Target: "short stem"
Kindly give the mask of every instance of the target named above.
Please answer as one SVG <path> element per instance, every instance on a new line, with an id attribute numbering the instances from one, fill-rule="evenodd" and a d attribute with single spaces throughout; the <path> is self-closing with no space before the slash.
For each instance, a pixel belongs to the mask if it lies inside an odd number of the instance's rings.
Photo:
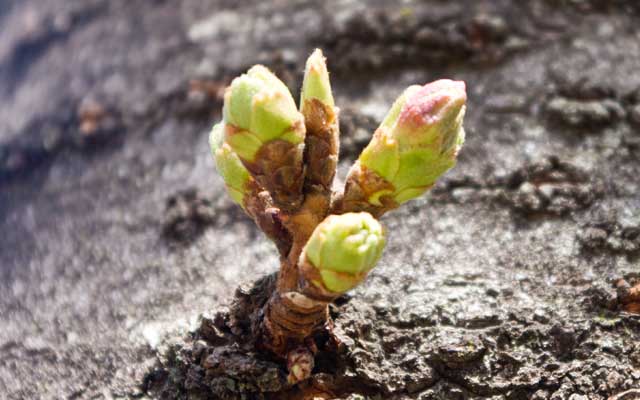
<path id="1" fill-rule="evenodd" d="M 263 344 L 278 356 L 285 357 L 289 351 L 305 342 L 315 330 L 323 326 L 328 318 L 328 302 L 314 300 L 297 291 L 292 291 L 284 293 L 278 291 L 273 293 L 271 297 L 265 306 L 263 326 L 264 339 Z"/>
<path id="2" fill-rule="evenodd" d="M 322 193 L 314 193 L 306 194 L 304 202 L 300 208 L 293 213 L 284 216 L 283 220 L 283 224 L 292 237 L 292 241 L 291 246 L 286 258 L 281 261 L 281 266 L 278 281 L 278 292 L 283 293 L 296 290 L 299 277 L 297 263 L 298 265 L 300 255 L 305 245 L 315 228 L 326 216 L 329 206 L 329 198 Z"/>
<path id="3" fill-rule="evenodd" d="M 328 318 L 328 299 L 318 299 L 302 294 L 307 283 L 301 275 L 298 263 L 305 245 L 315 228 L 325 217 L 329 207 L 329 197 L 323 192 L 312 192 L 306 194 L 304 203 L 298 210 L 285 216 L 282 221 L 283 225 L 292 236 L 292 243 L 288 255 L 282 257 L 276 290 L 271 296 L 264 308 L 261 329 L 261 344 L 275 354 L 287 360 L 290 367 L 290 379 L 297 382 L 308 377 L 313 369 L 313 353 L 300 353 L 300 349 L 314 347 L 311 336 L 315 330 L 323 326 Z M 291 361 L 296 353 L 295 361 Z"/>

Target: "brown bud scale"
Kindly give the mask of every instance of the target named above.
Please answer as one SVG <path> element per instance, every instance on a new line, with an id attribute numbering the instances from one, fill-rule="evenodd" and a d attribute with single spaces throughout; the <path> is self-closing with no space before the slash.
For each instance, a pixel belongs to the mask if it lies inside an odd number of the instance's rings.
<path id="1" fill-rule="evenodd" d="M 372 215 L 377 218 L 386 212 L 398 207 L 399 205 L 391 196 L 383 195 L 378 198 L 380 205 L 375 205 L 370 202 L 370 198 L 377 193 L 384 191 L 394 193 L 394 186 L 374 171 L 360 165 L 356 164 L 351 170 L 347 178 L 343 195 L 336 203 L 334 207 L 333 213 L 361 212 L 362 211 L 368 212 Z"/>
<path id="2" fill-rule="evenodd" d="M 262 145 L 255 158 L 255 162 L 247 162 L 243 160 L 243 163 L 252 174 L 261 186 L 270 192 L 275 204 L 285 210 L 292 210 L 298 208 L 302 200 L 302 188 L 304 180 L 303 151 L 302 144 L 298 145 L 282 140 L 275 140 Z"/>

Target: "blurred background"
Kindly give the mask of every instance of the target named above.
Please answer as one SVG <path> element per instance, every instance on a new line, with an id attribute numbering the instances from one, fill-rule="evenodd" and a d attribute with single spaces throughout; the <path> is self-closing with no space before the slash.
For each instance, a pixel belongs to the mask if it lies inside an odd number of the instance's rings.
<path id="1" fill-rule="evenodd" d="M 341 176 L 364 147 L 392 101 L 409 85 L 445 78 L 466 80 L 469 96 L 466 124 L 467 142 L 457 165 L 428 196 L 384 219 L 393 234 L 383 260 L 370 285 L 382 288 L 370 296 L 383 302 L 396 281 L 429 288 L 432 297 L 415 306 L 443 299 L 444 308 L 458 301 L 454 313 L 495 317 L 499 326 L 510 313 L 527 315 L 540 306 L 549 325 L 555 320 L 585 320 L 588 310 L 561 299 L 588 297 L 584 291 L 638 271 L 640 185 L 640 7 L 637 1 L 560 0 L 268 1 L 225 0 L 141 1 L 73 0 L 0 0 L 0 398 L 105 398 L 142 395 L 144 374 L 153 363 L 162 337 L 190 326 L 199 314 L 216 308 L 240 283 L 277 270 L 276 251 L 225 194 L 207 148 L 208 129 L 220 118 L 222 92 L 232 78 L 258 62 L 270 67 L 298 96 L 305 59 L 317 46 L 326 53 L 341 120 Z M 631 360 L 621 382 L 599 389 L 601 397 L 638 383 Z M 454 275 L 472 290 L 453 301 L 446 300 L 450 289 L 437 289 Z M 498 299 L 469 306 L 469 297 L 482 298 L 491 290 Z M 632 353 L 639 350 L 630 341 L 619 345 Z"/>

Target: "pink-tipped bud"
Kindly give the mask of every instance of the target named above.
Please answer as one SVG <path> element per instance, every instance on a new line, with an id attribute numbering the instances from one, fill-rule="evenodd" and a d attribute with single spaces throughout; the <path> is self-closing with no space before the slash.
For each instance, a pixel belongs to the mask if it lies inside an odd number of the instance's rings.
<path id="1" fill-rule="evenodd" d="M 361 166 L 373 171 L 386 180 L 391 186 L 371 194 L 369 202 L 378 206 L 380 196 L 390 197 L 399 204 L 416 197 L 428 190 L 442 174 L 454 166 L 457 154 L 464 141 L 463 121 L 467 97 L 465 83 L 460 81 L 446 80 L 439 80 L 420 87 L 411 85 L 395 102 L 370 143 L 360 156 L 359 160 Z"/>
<path id="2" fill-rule="evenodd" d="M 445 145 L 444 151 L 448 150 L 446 144 L 456 143 L 450 137 L 458 135 L 461 127 L 465 104 L 467 99 L 465 83 L 461 81 L 445 80 L 439 80 L 426 85 L 410 94 L 401 109 L 394 131 L 401 147 L 415 145 Z"/>

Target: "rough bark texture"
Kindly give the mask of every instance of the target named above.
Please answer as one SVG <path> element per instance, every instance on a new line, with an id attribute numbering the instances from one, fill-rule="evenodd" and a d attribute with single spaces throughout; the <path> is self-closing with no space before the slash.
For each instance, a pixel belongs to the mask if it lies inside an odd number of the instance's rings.
<path id="1" fill-rule="evenodd" d="M 640 325 L 635 294 L 640 260 L 640 162 L 640 42 L 637 28 L 640 11 L 637 0 L 533 1 L 479 0 L 407 2 L 393 9 L 388 1 L 325 1 L 310 5 L 260 1 L 205 1 L 5 0 L 0 7 L 0 329 L 0 398 L 210 397 L 249 398 L 302 394 L 287 388 L 284 364 L 251 351 L 246 338 L 251 319 L 223 308 L 241 282 L 255 281 L 277 270 L 279 262 L 275 248 L 225 195 L 221 179 L 214 173 L 206 136 L 221 107 L 220 91 L 231 78 L 258 61 L 271 67 L 297 92 L 305 58 L 316 45 L 325 49 L 341 115 L 341 178 L 391 103 L 407 85 L 445 77 L 466 80 L 468 87 L 467 141 L 456 167 L 426 196 L 383 217 L 390 239 L 384 256 L 365 284 L 332 307 L 335 340 L 320 331 L 314 374 L 305 392 L 355 399 L 580 399 L 635 398 L 640 384 Z M 264 284 L 238 292 L 247 313 L 266 301 Z"/>

